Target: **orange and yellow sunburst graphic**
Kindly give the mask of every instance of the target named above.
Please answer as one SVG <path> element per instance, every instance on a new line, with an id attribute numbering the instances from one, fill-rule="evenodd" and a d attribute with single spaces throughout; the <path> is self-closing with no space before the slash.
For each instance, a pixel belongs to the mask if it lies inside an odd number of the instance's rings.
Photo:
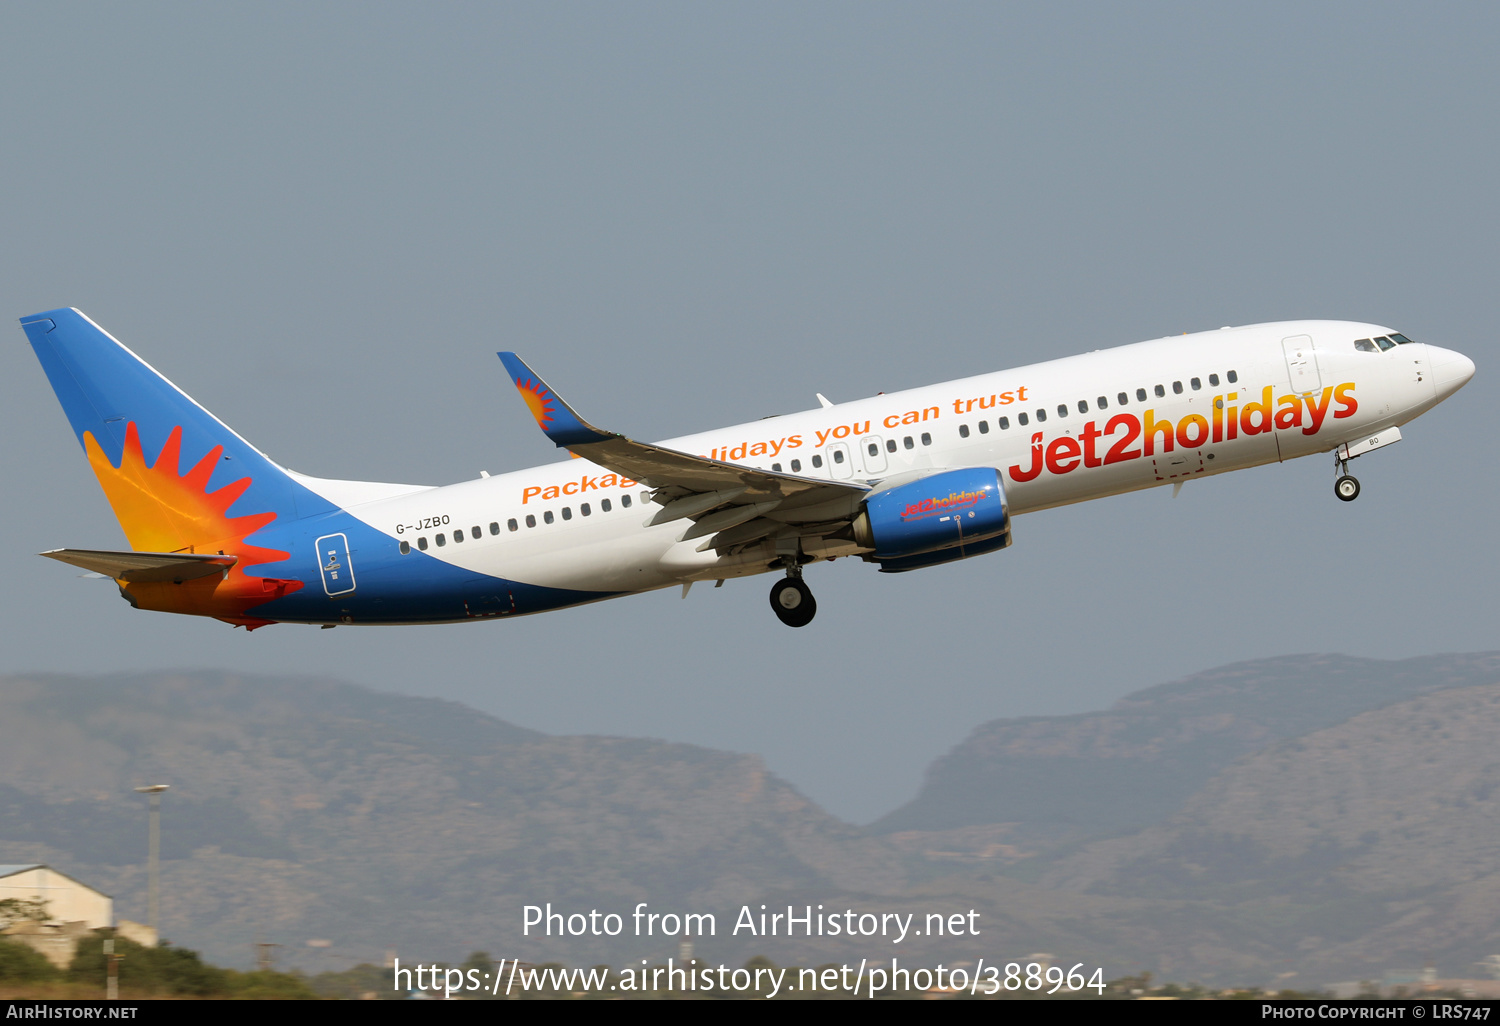
<path id="1" fill-rule="evenodd" d="M 175 426 L 152 465 L 147 466 L 136 423 L 129 422 L 119 466 L 110 461 L 91 432 L 84 432 L 84 446 L 90 463 L 131 545 L 135 551 L 221 553 L 238 557 L 229 573 L 182 582 L 136 582 L 122 585 L 140 608 L 213 616 L 249 626 L 267 622 L 245 614 L 247 609 L 301 588 L 301 582 L 246 576 L 246 567 L 288 559 L 289 553 L 246 543 L 246 537 L 277 519 L 275 511 L 230 517 L 226 511 L 253 483 L 248 476 L 208 492 L 209 481 L 223 454 L 223 446 L 215 446 L 185 474 L 179 474 L 183 429 Z"/>
<path id="2" fill-rule="evenodd" d="M 552 404 L 554 398 L 552 393 L 539 382 L 529 379 L 524 381 L 517 379 L 515 383 L 523 399 L 539 426 L 546 432 L 556 412 Z"/>

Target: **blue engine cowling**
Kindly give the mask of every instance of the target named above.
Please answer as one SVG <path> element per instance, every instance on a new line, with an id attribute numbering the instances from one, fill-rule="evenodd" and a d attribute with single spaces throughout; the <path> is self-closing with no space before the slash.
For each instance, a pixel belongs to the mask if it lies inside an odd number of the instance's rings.
<path id="1" fill-rule="evenodd" d="M 977 542 L 967 540 L 960 546 L 919 555 L 886 560 L 879 563 L 879 573 L 900 573 L 976 556 L 1007 547 L 1011 544 L 1011 535 L 1008 530 L 1001 535 Z"/>
<path id="2" fill-rule="evenodd" d="M 1003 483 L 998 469 L 985 467 L 947 471 L 871 494 L 853 525 L 856 539 L 863 547 L 875 549 L 866 559 L 882 562 L 882 569 L 904 570 L 979 554 L 1006 545 L 1010 526 Z M 918 559 L 935 553 L 944 553 L 941 559 Z"/>

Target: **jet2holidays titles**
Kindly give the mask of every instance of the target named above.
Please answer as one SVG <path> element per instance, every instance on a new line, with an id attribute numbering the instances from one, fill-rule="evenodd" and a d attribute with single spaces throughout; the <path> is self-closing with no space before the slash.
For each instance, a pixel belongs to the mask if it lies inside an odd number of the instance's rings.
<path id="1" fill-rule="evenodd" d="M 1090 417 L 1075 433 L 1069 429 L 1047 441 L 1042 430 L 1032 434 L 1028 465 L 1015 464 L 1006 469 L 1011 480 L 1022 484 L 1043 474 L 1064 475 L 1080 467 L 1093 468 L 1170 452 L 1177 448 L 1187 450 L 1279 430 L 1318 435 L 1330 413 L 1335 421 L 1350 417 L 1358 411 L 1354 381 L 1303 394 L 1290 392 L 1277 396 L 1272 385 L 1263 386 L 1259 396 L 1233 391 L 1211 397 L 1210 417 L 1190 412 L 1175 420 L 1157 417 L 1155 408 L 1114 414 L 1102 423 Z M 799 432 L 773 439 L 725 443 L 700 456 L 731 463 L 762 457 L 776 459 L 806 447 L 817 450 L 844 439 L 861 438 L 878 429 L 874 417 L 812 431 L 812 438 Z M 1024 387 L 983 397 L 950 400 L 945 404 L 885 415 L 878 423 L 887 430 L 941 420 L 948 404 L 957 417 L 1034 400 Z M 532 499 L 549 500 L 607 488 L 633 486 L 637 483 L 611 474 L 558 485 L 524 487 L 520 502 L 526 506 Z M 1023 413 L 1017 417 L 1023 427 L 1028 420 Z"/>

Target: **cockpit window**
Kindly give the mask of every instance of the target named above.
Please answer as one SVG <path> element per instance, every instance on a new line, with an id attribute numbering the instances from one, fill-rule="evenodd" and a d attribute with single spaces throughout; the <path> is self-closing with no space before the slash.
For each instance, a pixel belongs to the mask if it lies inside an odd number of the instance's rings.
<path id="1" fill-rule="evenodd" d="M 1412 340 L 1401 334 L 1397 333 L 1393 333 L 1389 336 L 1391 340 L 1398 344 L 1412 344 Z"/>
<path id="2" fill-rule="evenodd" d="M 1364 352 L 1375 352 L 1379 351 L 1372 339 L 1359 339 L 1354 342 L 1354 346 L 1357 351 Z"/>
<path id="3" fill-rule="evenodd" d="M 1389 337 L 1378 337 L 1373 340 L 1380 347 L 1382 351 L 1386 351 L 1395 347 L 1396 344 Z"/>

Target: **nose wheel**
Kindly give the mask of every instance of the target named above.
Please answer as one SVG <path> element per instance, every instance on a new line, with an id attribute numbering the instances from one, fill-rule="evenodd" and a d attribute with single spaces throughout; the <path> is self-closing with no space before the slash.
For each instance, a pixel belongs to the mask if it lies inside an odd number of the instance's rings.
<path id="1" fill-rule="evenodd" d="M 816 602 L 811 591 L 801 578 L 789 576 L 777 582 L 771 590 L 769 598 L 772 609 L 783 624 L 792 627 L 802 627 L 811 622 L 816 613 Z"/>
<path id="2" fill-rule="evenodd" d="M 1336 479 L 1334 489 L 1337 498 L 1346 502 L 1355 500 L 1360 493 L 1360 484 L 1357 479 L 1347 473 L 1348 461 L 1340 457 L 1340 450 L 1335 450 Z"/>

